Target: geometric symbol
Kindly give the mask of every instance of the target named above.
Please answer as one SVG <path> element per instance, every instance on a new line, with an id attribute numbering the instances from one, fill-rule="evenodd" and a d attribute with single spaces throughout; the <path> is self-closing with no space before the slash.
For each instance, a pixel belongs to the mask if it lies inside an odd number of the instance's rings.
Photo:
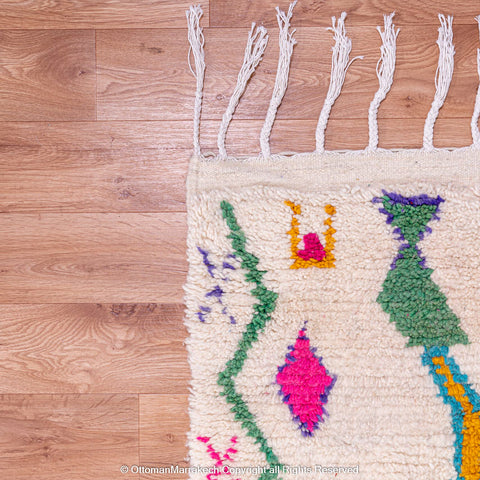
<path id="1" fill-rule="evenodd" d="M 226 475 L 230 475 L 228 467 L 223 463 L 227 461 L 233 462 L 234 460 L 233 456 L 239 451 L 234 447 L 237 442 L 237 436 L 231 437 L 230 442 L 232 446 L 226 449 L 225 453 L 218 451 L 214 448 L 212 443 L 210 442 L 211 438 L 209 437 L 200 437 L 200 436 L 196 439 L 205 444 L 206 444 L 207 450 L 211 459 L 215 461 L 215 466 L 210 474 L 206 476 L 207 480 L 214 480 L 214 478 L 217 480 L 219 476 L 226 474 Z"/>
<path id="2" fill-rule="evenodd" d="M 301 258 L 307 261 L 311 259 L 318 260 L 316 261 L 320 262 L 325 258 L 326 254 L 324 248 L 319 239 L 317 233 L 309 233 L 303 236 L 303 240 L 305 248 L 302 250 L 298 250 L 297 253 Z"/>
<path id="3" fill-rule="evenodd" d="M 233 254 L 227 254 L 221 265 L 218 266 L 211 262 L 209 255 L 211 255 L 207 250 L 197 246 L 197 249 L 200 253 L 203 259 L 203 263 L 207 269 L 209 276 L 220 282 L 229 282 L 230 279 L 227 273 L 229 271 L 236 270 L 235 264 L 237 260 Z M 222 314 L 226 316 L 230 321 L 230 323 L 235 324 L 236 322 L 235 318 L 229 314 L 228 310 L 223 301 L 224 291 L 219 285 L 215 285 L 213 289 L 209 291 L 204 295 L 207 300 L 215 299 L 220 306 Z M 200 305 L 196 315 L 203 324 L 207 317 L 213 311 L 211 302 L 209 305 Z"/>
<path id="4" fill-rule="evenodd" d="M 467 376 L 462 374 L 453 357 L 448 357 L 448 347 L 433 347 L 424 353 L 422 359 L 424 365 L 428 366 L 435 383 L 439 387 L 440 393 L 445 404 L 450 406 L 452 421 L 452 428 L 456 436 L 454 444 L 455 448 L 454 463 L 459 479 L 466 480 L 479 480 L 480 473 L 480 398 L 468 382 Z"/>
<path id="5" fill-rule="evenodd" d="M 258 339 L 259 334 L 272 319 L 272 314 L 275 309 L 278 294 L 267 287 L 263 281 L 263 276 L 268 272 L 258 269 L 259 259 L 247 249 L 247 237 L 238 223 L 234 211 L 234 207 L 228 202 L 223 200 L 220 205 L 223 217 L 230 232 L 227 236 L 231 241 L 235 256 L 241 261 L 241 265 L 245 271 L 245 281 L 254 285 L 251 294 L 257 301 L 253 306 L 253 312 L 251 322 L 247 325 L 234 353 L 232 358 L 225 363 L 225 368 L 219 373 L 217 383 L 222 389 L 219 394 L 224 396 L 227 403 L 231 405 L 230 411 L 234 414 L 235 421 L 239 422 L 263 454 L 269 465 L 269 471 L 261 474 L 258 480 L 271 480 L 278 477 L 278 471 L 283 471 L 283 466 L 279 461 L 260 428 L 256 423 L 255 419 L 241 393 L 237 391 L 235 379 L 240 373 L 248 356 L 249 351 Z"/>
<path id="6" fill-rule="evenodd" d="M 480 480 L 480 398 L 468 382 L 467 375 L 462 374 L 453 356 L 449 356 L 449 345 L 468 344 L 468 337 L 460 326 L 460 321 L 447 304 L 447 299 L 438 286 L 431 278 L 433 270 L 426 267 L 426 261 L 417 245 L 431 229 L 427 225 L 432 219 L 438 220 L 439 205 L 444 201 L 439 195 L 435 198 L 424 194 L 417 196 L 405 197 L 396 193 L 383 191 L 383 197 L 373 199 L 373 203 L 381 203 L 383 207 L 378 210 L 387 216 L 386 222 L 394 227 L 393 233 L 397 234 L 400 244 L 398 252 L 392 263 L 377 300 L 401 334 L 410 338 L 407 346 L 424 346 L 425 350 L 422 356 L 423 365 L 427 366 L 445 404 L 450 405 L 452 429 L 456 437 L 454 444 L 455 452 L 453 462 L 459 480 Z"/>
<path id="7" fill-rule="evenodd" d="M 279 392 L 283 397 L 284 403 L 288 405 L 294 419 L 298 424 L 303 436 L 312 436 L 319 423 L 324 421 L 324 416 L 327 415 L 324 406 L 327 402 L 331 390 L 336 380 L 336 376 L 331 376 L 323 365 L 321 357 L 315 355 L 316 348 L 310 348 L 310 341 L 305 332 L 307 327 L 303 327 L 299 332 L 295 345 L 287 347 L 290 351 L 286 356 L 286 363 L 278 369 L 276 380 L 281 387 Z"/>
<path id="8" fill-rule="evenodd" d="M 431 278 L 433 270 L 426 267 L 426 261 L 416 244 L 432 229 L 426 225 L 433 219 L 439 220 L 438 213 L 440 203 L 444 201 L 441 197 L 432 198 L 425 195 L 405 197 L 398 194 L 384 192 L 383 197 L 374 199 L 374 203 L 381 203 L 383 207 L 378 210 L 387 216 L 386 223 L 392 225 L 400 243 L 398 253 L 393 262 L 377 299 L 384 311 L 390 315 L 390 321 L 394 322 L 398 331 L 409 339 L 407 346 L 446 346 L 469 343 L 467 336 L 460 326 L 460 321 L 447 304 L 447 299 L 438 286 Z"/>
<path id="9" fill-rule="evenodd" d="M 290 268 L 294 269 L 314 267 L 325 268 L 335 268 L 334 264 L 335 258 L 333 254 L 335 240 L 333 235 L 336 231 L 332 226 L 332 217 L 336 212 L 335 206 L 329 205 L 325 205 L 325 211 L 329 217 L 324 221 L 324 225 L 329 228 L 323 233 L 325 240 L 325 247 L 320 241 L 317 233 L 307 233 L 300 239 L 299 227 L 300 223 L 297 216 L 301 215 L 301 206 L 287 200 L 285 204 L 291 208 L 292 212 L 291 229 L 286 233 L 290 236 L 291 250 L 291 257 L 294 261 Z M 304 249 L 299 249 L 299 245 L 303 239 Z"/>

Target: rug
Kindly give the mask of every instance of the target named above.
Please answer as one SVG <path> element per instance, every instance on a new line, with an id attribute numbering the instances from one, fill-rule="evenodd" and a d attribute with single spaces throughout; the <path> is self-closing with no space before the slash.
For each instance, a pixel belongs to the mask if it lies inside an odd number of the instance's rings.
<path id="1" fill-rule="evenodd" d="M 425 125 L 423 149 L 390 151 L 378 149 L 377 111 L 393 83 L 398 30 L 393 23 L 393 14 L 384 16 L 377 74 L 380 86 L 368 110 L 369 143 L 364 151 L 325 152 L 324 134 L 330 111 L 341 90 L 350 63 L 351 43 L 345 27 L 346 13 L 332 20 L 333 46 L 330 85 L 318 122 L 315 152 L 284 155 L 270 153 L 269 135 L 288 83 L 290 61 L 295 45 L 294 32 L 290 27 L 294 3 L 286 13 L 277 9 L 280 49 L 276 81 L 257 152 L 246 158 L 229 157 L 224 140 L 236 107 L 266 48 L 268 31 L 252 25 L 237 83 L 219 129 L 217 154 L 201 153 L 199 131 L 205 64 L 200 6 L 187 11 L 193 71 L 197 80 L 194 120 L 194 154 L 191 158 L 187 184 L 189 272 L 185 291 L 188 358 L 192 373 L 189 414 L 191 423 L 188 441 L 191 479 L 366 479 L 480 480 L 480 300 L 476 300 L 480 282 L 479 230 L 480 226 L 479 95 L 472 120 L 473 145 L 459 150 L 435 149 L 433 142 L 433 126 L 447 94 L 454 67 L 452 18 L 440 15 L 436 91 Z"/>

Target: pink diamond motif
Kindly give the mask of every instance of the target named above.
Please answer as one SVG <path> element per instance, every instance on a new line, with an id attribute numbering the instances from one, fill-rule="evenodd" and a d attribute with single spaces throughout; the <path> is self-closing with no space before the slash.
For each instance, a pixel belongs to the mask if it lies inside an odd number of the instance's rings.
<path id="1" fill-rule="evenodd" d="M 286 356 L 286 363 L 278 369 L 276 380 L 281 387 L 279 392 L 283 397 L 284 403 L 288 405 L 292 414 L 293 420 L 297 422 L 303 436 L 312 436 L 319 423 L 324 421 L 324 418 L 327 414 L 324 406 L 327 402 L 331 390 L 336 380 L 336 375 L 330 375 L 323 365 L 321 357 L 315 355 L 316 348 L 310 347 L 310 340 L 306 335 L 306 326 L 299 333 L 295 345 L 288 347 L 290 351 Z"/>

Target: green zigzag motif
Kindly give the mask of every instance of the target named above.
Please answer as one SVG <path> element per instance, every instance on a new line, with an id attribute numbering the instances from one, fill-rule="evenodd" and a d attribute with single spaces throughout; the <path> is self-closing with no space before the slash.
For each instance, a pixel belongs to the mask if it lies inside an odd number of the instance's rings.
<path id="1" fill-rule="evenodd" d="M 271 314 L 275 308 L 278 294 L 266 288 L 262 282 L 262 277 L 267 272 L 256 269 L 259 262 L 258 257 L 246 251 L 246 236 L 238 224 L 235 216 L 233 207 L 228 201 L 221 201 L 221 207 L 223 216 L 230 230 L 228 237 L 232 242 L 232 246 L 236 254 L 242 260 L 241 266 L 248 271 L 245 276 L 247 282 L 257 285 L 250 293 L 260 302 L 254 305 L 254 313 L 251 322 L 247 325 L 233 358 L 227 362 L 225 368 L 218 376 L 218 383 L 223 389 L 222 395 L 226 397 L 227 402 L 234 406 L 230 409 L 235 415 L 235 420 L 241 423 L 242 427 L 248 431 L 247 435 L 254 438 L 259 447 L 260 451 L 264 453 L 271 470 L 266 470 L 259 478 L 259 480 L 271 480 L 277 478 L 279 473 L 283 468 L 260 429 L 256 424 L 254 416 L 249 410 L 240 393 L 236 392 L 234 379 L 241 371 L 247 356 L 247 352 L 258 339 L 258 334 L 271 319 Z"/>

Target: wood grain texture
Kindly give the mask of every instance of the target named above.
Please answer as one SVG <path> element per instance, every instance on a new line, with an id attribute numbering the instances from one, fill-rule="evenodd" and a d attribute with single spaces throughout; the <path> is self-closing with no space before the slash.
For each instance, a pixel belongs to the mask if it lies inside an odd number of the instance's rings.
<path id="1" fill-rule="evenodd" d="M 188 50 L 181 30 L 172 35 L 172 30 L 114 30 L 98 32 L 97 37 L 98 87 L 98 118 L 102 120 L 146 120 L 190 119 L 193 105 L 195 79 L 185 66 Z M 438 25 L 402 25 L 398 40 L 397 65 L 393 87 L 380 111 L 380 118 L 426 118 L 435 90 L 434 78 L 438 60 L 437 37 Z M 299 27 L 295 35 L 298 42 L 294 50 L 288 90 L 278 112 L 278 119 L 317 119 L 320 112 L 329 86 L 332 38 L 331 33 L 320 27 Z M 233 90 L 242 61 L 248 29 L 236 29 L 234 37 L 227 28 L 205 30 L 207 68 L 202 119 L 221 119 Z M 355 61 L 348 71 L 342 93 L 333 108 L 331 118 L 365 118 L 378 85 L 375 69 L 379 56 L 380 39 L 376 28 L 361 26 L 349 21 L 347 28 L 353 43 L 352 57 L 363 54 L 364 59 Z M 455 25 L 456 65 L 450 92 L 443 111 L 446 117 L 466 117 L 472 114 L 478 79 L 476 64 L 476 51 L 478 40 L 478 27 L 474 25 Z M 278 29 L 272 28 L 270 41 L 263 59 L 236 111 L 235 119 L 264 119 L 275 80 L 278 51 Z"/>
<path id="2" fill-rule="evenodd" d="M 56 305 L 0 305 L 0 393 L 186 393 L 189 370 L 183 345 L 187 330 L 182 326 L 183 306 L 178 304 L 62 304 Z"/>
<path id="3" fill-rule="evenodd" d="M 74 213 L 185 212 L 185 181 L 191 146 L 191 121 L 164 122 L 147 122 L 71 122 L 48 123 L 22 122 L 6 122 L 0 130 L 0 154 L 3 160 L 0 164 L 0 213 Z M 271 139 L 272 152 L 305 152 L 314 150 L 316 120 L 285 120 L 275 122 Z M 424 119 L 415 118 L 406 123 L 403 119 L 379 118 L 380 148 L 419 148 L 422 144 Z M 331 119 L 327 126 L 326 149 L 362 149 L 368 144 L 368 127 L 366 119 Z M 263 120 L 233 120 L 227 136 L 227 149 L 231 155 L 251 155 L 259 152 L 259 136 Z M 434 143 L 438 147 L 461 147 L 471 144 L 470 118 L 443 118 L 443 111 L 435 127 Z M 217 150 L 216 141 L 219 121 L 203 121 L 201 127 L 203 149 L 207 152 Z"/>
<path id="4" fill-rule="evenodd" d="M 183 286 L 186 271 L 185 242 L 186 227 L 184 214 L 109 214 L 1 214 L 2 248 L 0 252 L 0 303 L 181 303 L 183 298 Z"/>
<path id="5" fill-rule="evenodd" d="M 141 395 L 140 400 L 140 460 L 143 464 L 147 463 L 159 466 L 179 465 L 184 467 L 189 465 L 185 458 L 188 452 L 186 446 L 187 438 L 186 434 L 189 428 L 188 407 L 188 395 L 184 394 L 175 395 Z"/>
<path id="6" fill-rule="evenodd" d="M 397 52 L 398 64 L 395 74 L 393 86 L 379 113 L 380 118 L 425 118 L 435 93 L 434 77 L 438 59 L 437 38 L 437 25 L 427 26 L 403 26 L 399 35 Z M 330 77 L 332 35 L 325 28 L 297 28 L 295 36 L 298 42 L 294 49 L 287 92 L 278 112 L 278 119 L 318 119 L 328 88 Z M 332 110 L 330 119 L 351 118 L 365 119 L 372 99 L 379 86 L 375 70 L 379 55 L 380 39 L 375 28 L 348 25 L 347 29 L 353 45 L 351 58 L 362 54 L 364 59 L 355 61 L 348 71 L 342 92 Z M 227 106 L 242 59 L 247 30 L 236 30 L 240 32 L 235 38 L 230 36 L 227 29 L 210 29 L 206 36 L 207 55 L 210 67 L 206 77 L 204 119 L 220 118 Z M 449 117 L 465 117 L 471 115 L 478 82 L 476 63 L 476 49 L 478 41 L 478 27 L 471 25 L 459 25 L 455 27 L 456 65 L 450 92 L 442 114 Z M 271 29 L 271 38 L 263 60 L 259 67 L 237 109 L 235 117 L 239 119 L 265 118 L 275 79 L 278 52 L 277 29 Z M 227 43 L 231 53 L 228 57 L 221 51 Z"/>
<path id="7" fill-rule="evenodd" d="M 120 465 L 187 466 L 188 394 L 189 368 L 186 359 L 182 299 L 186 271 L 185 246 L 185 179 L 192 143 L 192 121 L 195 81 L 187 66 L 188 47 L 185 14 L 190 2 L 163 0 L 74 0 L 6 0 L 0 7 L 0 308 L 0 466 L 5 478 L 24 480 L 159 479 L 160 475 L 120 474 Z M 434 142 L 437 147 L 459 147 L 471 144 L 470 121 L 478 80 L 476 65 L 478 31 L 474 16 L 480 14 L 480 7 L 473 2 L 365 0 L 360 1 L 300 0 L 292 20 L 298 42 L 292 59 L 290 83 L 271 136 L 272 153 L 313 151 L 316 123 L 329 85 L 332 37 L 326 30 L 331 16 L 347 10 L 347 31 L 353 42 L 352 56 L 365 55 L 350 67 L 342 93 L 334 106 L 326 133 L 326 149 L 363 149 L 368 143 L 367 108 L 378 86 L 375 70 L 381 42 L 374 26 L 382 23 L 382 14 L 396 10 L 395 22 L 400 28 L 394 85 L 379 111 L 380 146 L 386 148 L 420 148 L 424 122 L 433 97 L 437 58 L 437 12 L 454 14 L 455 69 L 450 91 L 436 125 Z M 267 25 L 271 37 L 266 54 L 241 101 L 227 136 L 227 151 L 234 156 L 259 153 L 259 136 L 275 79 L 278 50 L 274 0 L 232 2 L 213 0 L 203 2 L 207 65 L 201 128 L 202 150 L 216 152 L 217 131 L 237 78 L 251 21 Z M 185 474 L 161 477 L 186 480 Z"/>
<path id="8" fill-rule="evenodd" d="M 186 40 L 186 30 L 160 29 L 151 30 L 147 29 L 135 30 L 127 30 L 97 31 L 97 71 L 98 75 L 97 116 L 98 120 L 166 120 L 191 119 L 191 108 L 193 108 L 193 98 L 183 94 L 188 91 L 194 95 L 195 80 L 187 67 L 188 44 Z"/>
<path id="9" fill-rule="evenodd" d="M 333 0 L 304 0 L 299 2 L 295 9 L 294 18 L 294 26 L 331 26 L 331 17 L 340 15 L 341 11 L 346 11 L 352 21 L 360 25 L 376 25 L 382 21 L 382 14 L 388 14 L 395 11 L 398 24 L 404 24 L 437 25 L 437 13 L 454 15 L 456 24 L 475 24 L 474 17 L 479 14 L 478 4 L 474 2 L 439 0 L 409 0 L 401 2 L 393 0 L 344 0 L 340 2 Z M 236 1 L 234 7 L 229 0 L 210 0 L 210 27 L 228 27 L 232 28 L 249 26 L 253 21 L 270 26 L 276 25 L 275 14 L 275 8 L 278 4 L 283 9 L 287 9 L 290 2 L 279 2 L 275 0 L 257 0 L 253 2 L 246 0 Z"/>
<path id="10" fill-rule="evenodd" d="M 171 466 L 188 467 L 189 463 L 187 459 L 188 451 L 186 444 L 189 427 L 188 406 L 188 395 L 140 395 L 139 416 L 140 432 L 139 443 L 139 452 L 140 464 L 144 466 L 167 468 Z M 162 477 L 178 480 L 186 480 L 188 475 L 177 473 L 170 473 Z M 158 479 L 160 474 L 141 474 L 139 478 L 146 480 Z"/>
<path id="11" fill-rule="evenodd" d="M 61 122 L 22 122 L 10 121 L 0 122 L 0 147 L 55 147 L 70 151 L 85 150 L 116 150 L 123 151 L 130 149 L 156 149 L 160 153 L 176 150 L 192 150 L 192 127 L 194 121 L 190 118 L 186 120 L 154 121 L 87 121 L 75 122 L 71 121 Z"/>
<path id="12" fill-rule="evenodd" d="M 138 463 L 138 397 L 134 395 L 0 395 L 0 468 L 4 477 L 19 480 L 25 480 L 33 478 L 37 480 L 84 480 L 94 478 L 98 480 L 110 480 L 120 476 L 120 465 Z M 129 480 L 138 478 L 138 475 L 126 475 L 120 477 Z"/>
<path id="13" fill-rule="evenodd" d="M 68 150 L 64 148 L 46 147 L 13 147 L 0 147 L 0 154 L 3 160 L 0 166 L 0 212 L 142 212 L 185 211 L 185 182 L 189 155 L 185 151 L 169 152 L 161 152 L 156 149 L 135 149 Z"/>
<path id="14" fill-rule="evenodd" d="M 107 1 L 89 0 L 77 0 L 73 2 L 68 0 L 51 0 L 47 2 L 42 0 L 6 0 L 1 3 L 0 22 L 0 29 L 31 29 L 40 28 L 44 29 L 127 28 L 173 28 L 185 26 L 185 12 L 189 7 L 191 1 L 141 0 L 111 0 Z M 202 2 L 204 9 L 204 20 L 208 26 L 208 0 Z"/>
<path id="15" fill-rule="evenodd" d="M 95 31 L 72 31 L 66 30 L 30 31 L 0 30 L 0 120 L 17 121 L 66 120 L 95 120 Z"/>
<path id="16" fill-rule="evenodd" d="M 310 152 L 315 149 L 315 131 L 317 124 L 317 120 L 277 120 L 274 125 L 271 138 L 271 148 L 273 153 Z M 379 147 L 391 149 L 406 148 L 421 148 L 423 136 L 424 118 L 412 119 L 407 122 L 403 119 L 392 119 L 380 118 L 378 123 L 379 127 Z M 331 150 L 362 150 L 368 145 L 368 123 L 366 119 L 330 119 L 327 125 L 326 136 L 326 149 Z M 252 155 L 260 152 L 259 141 L 260 132 L 263 125 L 263 121 L 233 120 L 227 135 L 227 152 L 231 155 Z M 470 123 L 470 118 L 445 118 L 441 115 L 436 123 L 434 131 L 434 146 L 447 148 L 469 146 L 472 142 Z M 216 137 L 218 129 L 218 122 L 209 121 L 202 124 L 202 144 L 206 152 L 217 152 Z"/>

